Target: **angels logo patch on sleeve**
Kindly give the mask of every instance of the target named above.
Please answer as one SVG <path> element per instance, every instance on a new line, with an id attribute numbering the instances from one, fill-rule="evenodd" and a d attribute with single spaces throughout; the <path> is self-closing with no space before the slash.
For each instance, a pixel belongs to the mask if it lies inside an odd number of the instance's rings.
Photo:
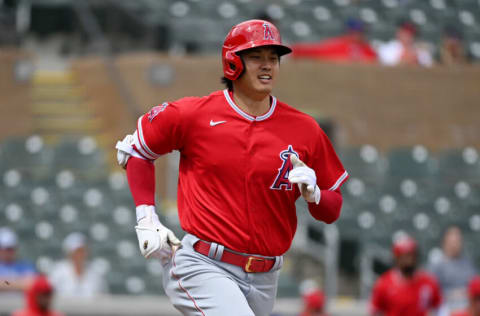
<path id="1" fill-rule="evenodd" d="M 293 150 L 292 145 L 288 145 L 287 149 L 280 152 L 279 156 L 282 162 L 282 166 L 278 169 L 278 173 L 276 177 L 274 182 L 270 188 L 276 190 L 281 190 L 283 189 L 288 190 L 292 190 L 292 183 L 290 183 L 288 179 L 289 173 L 293 168 L 293 166 L 290 159 L 290 155 L 293 154 L 299 157 L 298 153 Z"/>
<path id="2" fill-rule="evenodd" d="M 163 104 L 156 106 L 153 107 L 149 112 L 147 117 L 148 117 L 149 122 L 152 122 L 155 117 L 161 112 L 165 110 L 165 109 L 168 105 L 168 102 L 164 102 Z"/>

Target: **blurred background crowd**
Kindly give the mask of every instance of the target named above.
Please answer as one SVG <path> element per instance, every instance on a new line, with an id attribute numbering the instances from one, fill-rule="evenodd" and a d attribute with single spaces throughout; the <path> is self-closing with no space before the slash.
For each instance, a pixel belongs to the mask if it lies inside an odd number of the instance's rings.
<path id="1" fill-rule="evenodd" d="M 56 309 L 71 315 L 133 315 L 178 315 L 164 299 L 159 262 L 145 260 L 138 251 L 134 231 L 134 207 L 123 171 L 115 164 L 114 143 L 134 129 L 136 118 L 154 105 L 188 95 L 204 95 L 221 87 L 220 45 L 231 26 L 246 19 L 261 18 L 274 22 L 294 54 L 283 59 L 276 97 L 314 116 L 333 142 L 351 178 L 343 188 L 344 204 L 340 219 L 332 226 L 313 221 L 301 200 L 297 206 L 299 222 L 296 237 L 281 273 L 276 311 L 277 315 L 369 315 L 373 290 L 380 276 L 400 264 L 391 246 L 398 237 L 407 234 L 416 240 L 415 262 L 438 282 L 443 302 L 435 307 L 442 316 L 478 303 L 480 289 L 474 278 L 480 265 L 480 159 L 480 106 L 480 0 L 183 0 L 0 0 L 0 315 L 8 315 L 24 306 L 20 298 L 25 291 L 25 314 L 52 307 L 50 301 L 55 295 Z M 173 153 L 157 161 L 157 204 L 164 222 L 180 236 L 175 200 L 179 153 Z"/>

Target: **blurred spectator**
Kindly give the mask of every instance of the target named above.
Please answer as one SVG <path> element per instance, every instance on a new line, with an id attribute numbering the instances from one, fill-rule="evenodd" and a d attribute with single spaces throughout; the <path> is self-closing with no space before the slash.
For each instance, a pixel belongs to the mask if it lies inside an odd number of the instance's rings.
<path id="1" fill-rule="evenodd" d="M 49 278 L 53 285 L 57 291 L 57 295 L 63 297 L 76 297 L 91 298 L 99 294 L 107 292 L 107 286 L 103 275 L 93 268 L 87 261 L 87 246 L 85 236 L 80 233 L 76 232 L 68 235 L 63 242 L 63 248 L 68 260 L 63 260 L 56 264 L 53 268 Z"/>
<path id="2" fill-rule="evenodd" d="M 300 292 L 302 296 L 303 305 L 303 309 L 299 316 L 326 316 L 328 315 L 324 312 L 325 308 L 325 296 L 322 290 L 318 287 L 317 283 L 313 280 L 308 279 L 303 281 L 300 285 Z"/>
<path id="3" fill-rule="evenodd" d="M 22 291 L 27 288 L 36 272 L 34 266 L 30 262 L 19 260 L 17 258 L 18 239 L 14 231 L 7 227 L 0 228 L 0 278 L 3 282 L 0 282 L 0 291 Z"/>
<path id="4" fill-rule="evenodd" d="M 316 43 L 300 43 L 292 46 L 293 51 L 292 58 L 310 58 L 328 61 L 345 62 L 363 62 L 368 63 L 375 62 L 377 59 L 376 53 L 366 40 L 364 35 L 365 31 L 365 26 L 361 21 L 354 19 L 349 19 L 346 23 L 346 30 L 344 35 L 332 38 Z"/>
<path id="5" fill-rule="evenodd" d="M 469 258 L 464 255 L 462 250 L 463 240 L 461 230 L 455 226 L 451 226 L 446 230 L 443 238 L 442 251 L 442 257 L 430 263 L 428 268 L 436 277 L 442 290 L 444 298 L 444 307 L 448 310 L 454 310 L 464 308 L 467 304 L 467 295 L 466 291 L 469 280 L 476 274 L 476 270 Z"/>
<path id="6" fill-rule="evenodd" d="M 463 311 L 456 312 L 451 315 L 454 316 L 480 316 L 480 276 L 476 276 L 471 280 L 468 287 L 469 301 L 469 306 Z"/>
<path id="7" fill-rule="evenodd" d="M 298 316 L 328 316 L 324 312 L 325 298 L 323 292 L 318 289 L 313 291 L 305 293 L 302 298 L 304 307 L 303 312 Z"/>
<path id="8" fill-rule="evenodd" d="M 11 316 L 62 316 L 63 314 L 56 312 L 51 309 L 53 295 L 54 293 L 53 288 L 46 277 L 42 275 L 38 275 L 33 281 L 29 288 L 25 292 L 25 308 L 22 310 L 14 312 Z"/>
<path id="9" fill-rule="evenodd" d="M 423 271 L 417 268 L 417 264 L 418 250 L 416 241 L 410 237 L 405 235 L 394 240 L 393 249 L 393 254 L 395 261 L 395 266 L 386 272 L 376 281 L 371 298 L 370 307 L 371 315 L 402 316 L 411 315 L 420 316 L 427 315 L 430 311 L 435 310 L 441 305 L 441 298 L 440 289 L 434 277 Z"/>
<path id="10" fill-rule="evenodd" d="M 398 25 L 396 35 L 396 39 L 381 45 L 378 48 L 378 56 L 381 63 L 388 66 L 403 65 L 419 65 L 427 67 L 432 66 L 434 62 L 433 59 L 432 54 L 426 45 L 420 42 L 416 41 L 417 33 L 417 29 L 414 24 L 407 22 L 403 22 Z"/>
<path id="11" fill-rule="evenodd" d="M 440 48 L 440 60 L 442 64 L 450 66 L 451 65 L 459 65 L 466 64 L 467 60 L 465 52 L 463 48 L 463 42 L 462 44 L 463 37 L 459 30 L 453 26 L 449 26 L 444 31 L 442 40 Z"/>

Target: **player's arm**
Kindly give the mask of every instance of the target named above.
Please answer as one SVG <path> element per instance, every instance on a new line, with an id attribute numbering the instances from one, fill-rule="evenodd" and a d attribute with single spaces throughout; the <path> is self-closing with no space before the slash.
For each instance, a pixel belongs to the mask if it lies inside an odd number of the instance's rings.
<path id="1" fill-rule="evenodd" d="M 309 167 L 295 155 L 291 155 L 290 157 L 293 167 L 289 174 L 289 181 L 293 183 L 297 183 L 301 194 L 308 203 L 309 201 L 309 210 L 311 214 L 315 219 L 323 221 L 330 224 L 337 220 L 340 214 L 343 199 L 339 187 L 335 190 L 322 190 L 317 184 L 317 180 L 315 171 Z"/>
<path id="2" fill-rule="evenodd" d="M 180 245 L 178 238 L 160 222 L 155 210 L 155 173 L 154 160 L 163 154 L 179 148 L 181 141 L 178 131 L 179 119 L 178 110 L 174 109 L 167 111 L 166 106 L 160 111 L 155 113 L 155 108 L 147 115 L 141 117 L 138 121 L 137 129 L 133 135 L 127 135 L 123 141 L 117 143 L 117 159 L 119 164 L 126 169 L 128 182 L 136 208 L 137 227 L 135 227 L 141 252 L 146 258 L 154 257 L 164 259 L 170 256 L 174 247 Z"/>
<path id="3" fill-rule="evenodd" d="M 332 223 L 339 218 L 343 200 L 340 189 L 341 185 L 347 180 L 348 174 L 344 169 L 333 148 L 328 138 L 318 125 L 316 125 L 316 131 L 313 143 L 305 156 L 307 163 L 302 162 L 296 155 L 290 155 L 293 167 L 289 174 L 289 181 L 293 183 L 297 183 L 301 194 L 308 203 L 308 207 L 311 214 L 315 219 L 323 221 L 327 223 Z"/>

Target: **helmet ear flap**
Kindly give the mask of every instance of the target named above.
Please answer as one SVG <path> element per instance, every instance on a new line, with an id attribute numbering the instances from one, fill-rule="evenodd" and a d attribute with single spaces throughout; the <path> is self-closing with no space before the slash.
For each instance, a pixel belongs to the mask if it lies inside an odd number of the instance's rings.
<path id="1" fill-rule="evenodd" d="M 243 71 L 243 63 L 240 57 L 235 53 L 231 51 L 229 51 L 225 53 L 224 62 L 224 74 L 227 79 L 232 80 L 236 80 L 240 75 Z"/>

